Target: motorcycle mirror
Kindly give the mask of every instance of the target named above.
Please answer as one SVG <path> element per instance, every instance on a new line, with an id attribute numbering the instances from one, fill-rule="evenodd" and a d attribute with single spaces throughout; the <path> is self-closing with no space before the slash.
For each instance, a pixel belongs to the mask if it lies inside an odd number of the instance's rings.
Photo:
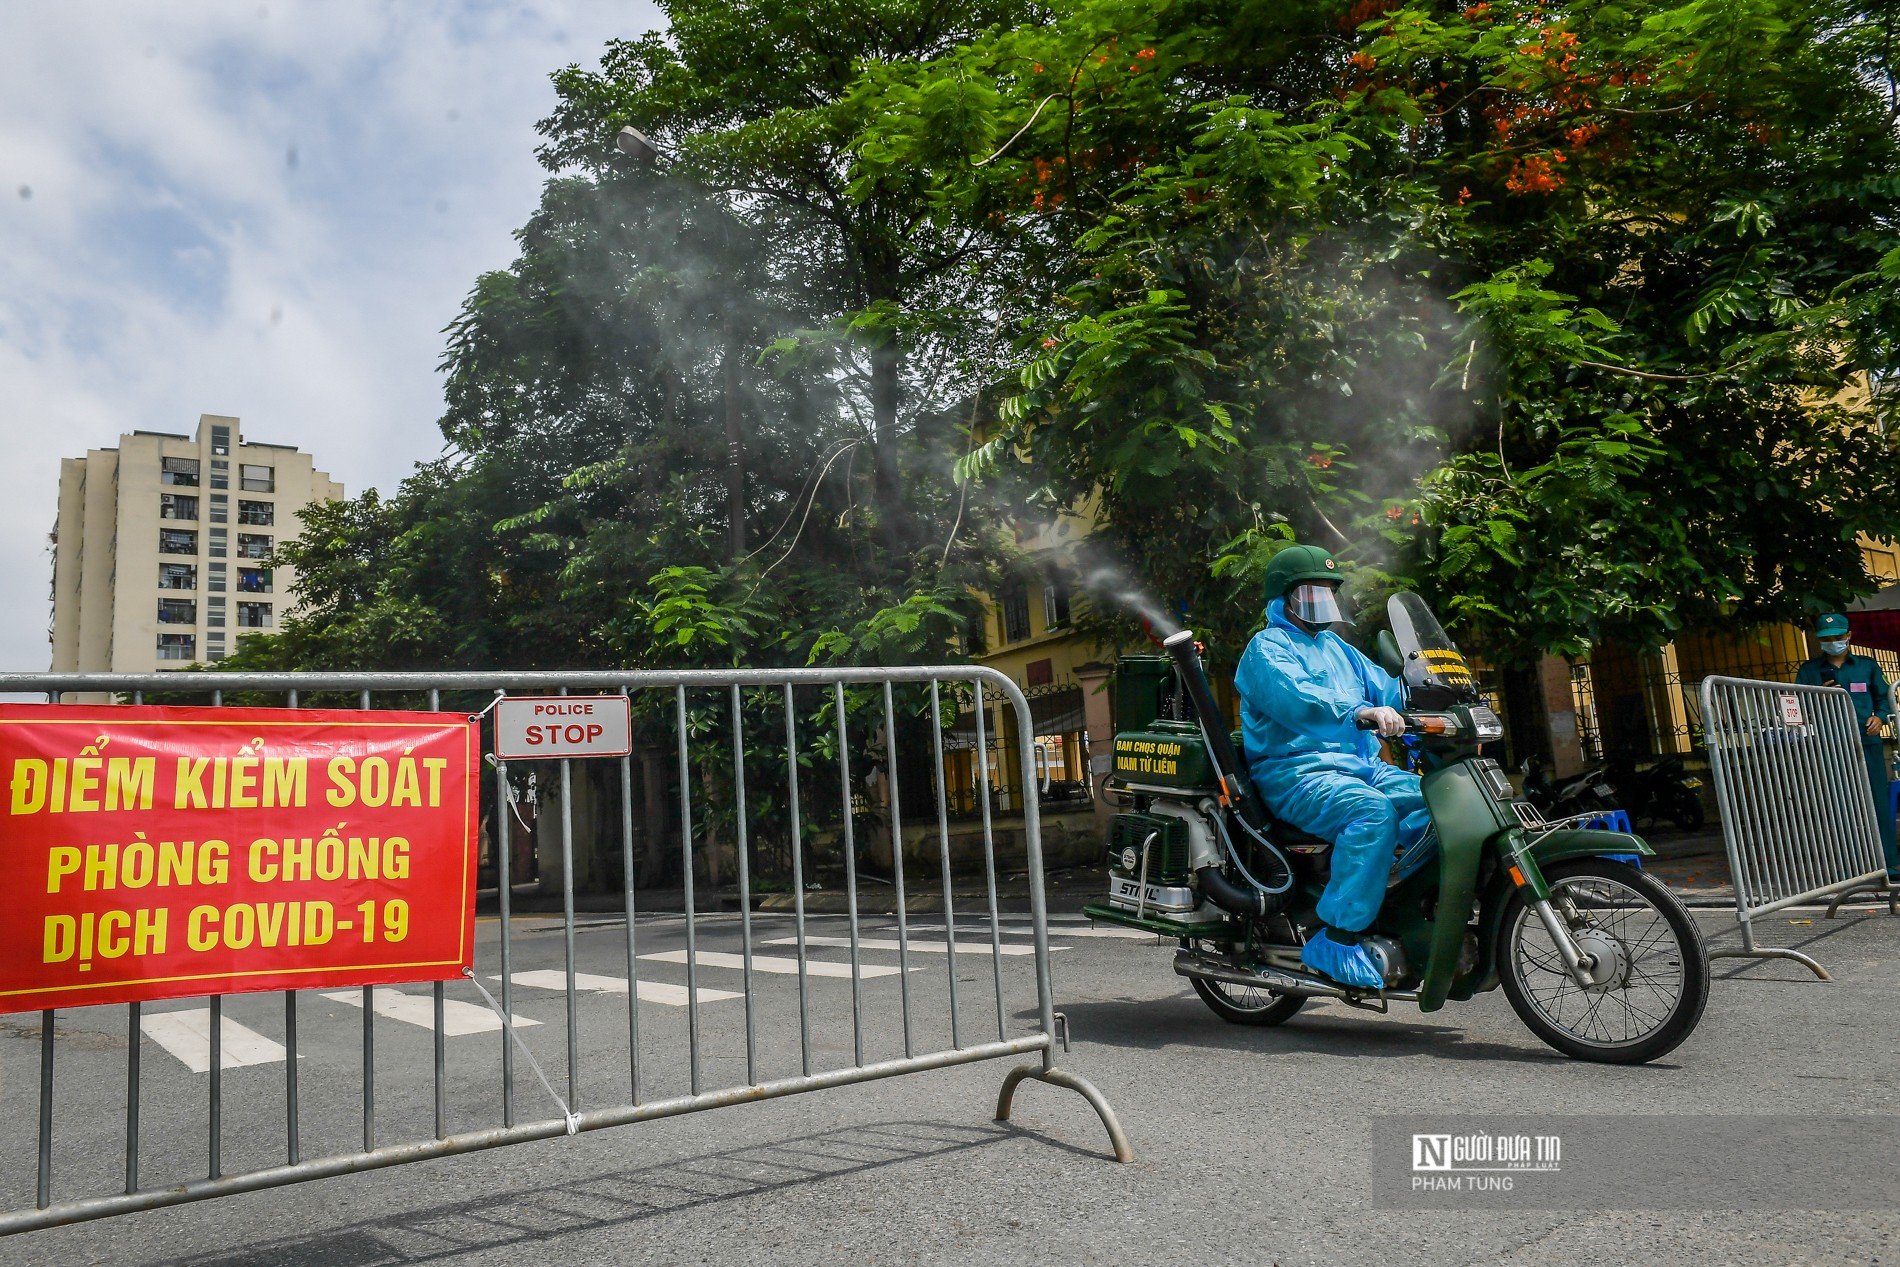
<path id="1" fill-rule="evenodd" d="M 1404 659 L 1394 636 L 1388 628 L 1379 631 L 1374 641 L 1375 656 L 1381 668 L 1389 675 L 1395 678 L 1402 677 L 1404 670 Z"/>

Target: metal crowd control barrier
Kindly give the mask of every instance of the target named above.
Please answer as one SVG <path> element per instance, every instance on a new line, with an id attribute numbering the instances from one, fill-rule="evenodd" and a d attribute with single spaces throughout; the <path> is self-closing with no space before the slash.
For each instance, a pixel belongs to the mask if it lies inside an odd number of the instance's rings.
<path id="1" fill-rule="evenodd" d="M 1117 1161 L 1133 1155 L 1112 1108 L 1095 1087 L 1054 1063 L 1057 1039 L 1037 805 L 1025 797 L 1023 827 L 1036 1000 L 1033 1026 L 1012 1035 L 1005 1002 L 1004 957 L 1023 948 L 1003 941 L 998 909 L 997 860 L 985 768 L 981 826 L 989 945 L 957 942 L 940 724 L 944 682 L 968 684 L 982 744 L 987 687 L 1015 710 L 1023 735 L 1033 731 L 1028 704 L 1016 685 L 994 670 L 967 665 L 935 668 L 734 671 L 0 675 L 0 692 L 41 692 L 54 704 L 68 693 L 109 693 L 138 704 L 146 693 L 198 694 L 275 693 L 291 708 L 319 693 L 349 693 L 366 709 L 395 692 L 435 709 L 447 693 L 464 702 L 510 692 L 669 692 L 677 756 L 684 951 L 643 957 L 636 941 L 655 927 L 636 918 L 631 758 L 618 758 L 625 929 L 625 1065 L 611 1075 L 627 1097 L 603 1107 L 583 1108 L 582 993 L 604 1000 L 611 994 L 577 988 L 571 760 L 559 761 L 566 1096 L 555 1092 L 517 1026 L 511 896 L 508 765 L 492 760 L 498 803 L 494 818 L 499 914 L 499 1123 L 452 1131 L 443 986 L 432 983 L 434 1138 L 379 1144 L 376 1126 L 376 997 L 367 986 L 361 996 L 361 1149 L 312 1158 L 303 1155 L 301 1126 L 311 1110 L 300 1101 L 298 992 L 283 992 L 283 1162 L 228 1174 L 223 1167 L 225 998 L 210 999 L 205 1177 L 145 1186 L 141 1172 L 141 1061 L 141 1004 L 126 1004 L 123 1191 L 55 1199 L 55 1071 L 60 1045 L 54 1010 L 39 1017 L 38 1163 L 35 1205 L 0 1213 L 2 1235 L 980 1061 L 1039 1054 L 1006 1076 L 995 1112 L 1007 1120 L 1015 1090 L 1027 1078 L 1073 1089 L 1086 1098 L 1107 1128 Z M 769 729 L 774 750 L 781 734 L 789 828 L 793 937 L 796 947 L 797 1053 L 778 1053 L 794 1074 L 764 1077 L 758 1015 L 767 999 L 755 970 L 767 966 L 793 976 L 784 960 L 755 954 L 752 878 L 749 874 L 745 712 L 783 714 Z M 689 693 L 703 702 L 710 693 L 730 718 L 740 955 L 702 950 L 699 941 L 713 919 L 695 910 L 693 772 L 689 746 Z M 889 795 L 897 964 L 867 973 L 859 914 L 859 850 L 854 834 L 846 688 L 882 722 Z M 945 944 L 910 941 L 902 843 L 894 689 L 906 689 L 931 708 Z M 813 853 L 801 830 L 800 764 L 833 747 L 842 798 L 839 839 L 847 898 L 847 938 L 811 936 L 804 888 Z M 654 1062 L 641 1036 L 643 986 L 675 1003 L 679 986 L 642 977 L 642 964 L 656 959 L 684 965 L 686 1091 L 649 1099 Z M 732 992 L 703 991 L 698 983 L 706 967 L 738 969 L 743 1002 L 743 1082 L 708 1086 L 701 998 L 730 999 Z M 822 1069 L 814 1054 L 814 977 L 850 979 L 850 1063 Z M 902 1055 L 867 1060 L 866 976 L 897 976 Z M 988 953 L 995 998 L 995 1036 L 977 1038 L 959 1007 L 958 959 Z M 919 948 L 946 953 L 945 1015 L 916 1015 L 911 956 Z M 516 1049 L 525 1054 L 560 1116 L 519 1120 Z M 835 716 L 819 742 L 801 746 L 797 690 L 823 692 Z M 946 1046 L 918 1043 L 917 1021 L 946 1021 Z M 849 966 L 811 956 L 814 947 L 849 949 Z M 1027 787 L 1036 775 L 1025 748 L 1020 776 Z M 118 1135 L 94 1117 L 92 1140 Z M 726 1037 L 737 1065 L 737 1032 Z M 488 996 L 475 973 L 468 984 Z M 84 1160 L 107 1165 L 89 1148 Z"/>
<path id="2" fill-rule="evenodd" d="M 1710 675 L 1700 687 L 1705 735 L 1735 892 L 1742 947 L 1710 951 L 1710 957 L 1786 958 L 1804 964 L 1824 981 L 1832 978 L 1813 957 L 1792 949 L 1757 945 L 1752 921 L 1791 905 L 1863 891 L 1884 891 L 1892 912 L 1896 896 L 1888 882 L 1856 710 L 1845 690 Z"/>

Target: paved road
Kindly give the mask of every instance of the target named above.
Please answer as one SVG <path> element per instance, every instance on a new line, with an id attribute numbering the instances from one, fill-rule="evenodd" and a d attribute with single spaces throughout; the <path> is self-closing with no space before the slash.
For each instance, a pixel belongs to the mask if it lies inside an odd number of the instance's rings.
<path id="1" fill-rule="evenodd" d="M 1277 1030 L 1238 1029 L 1217 1021 L 1170 971 L 1166 947 L 1070 926 L 1054 936 L 1057 994 L 1077 1039 L 1063 1063 L 1097 1082 L 1119 1109 L 1139 1156 L 1118 1167 L 1093 1116 L 1073 1093 L 1027 1084 L 1013 1126 L 988 1120 L 1003 1065 L 983 1064 L 157 1211 L 0 1241 L 0 1263 L 275 1267 L 433 1263 L 742 1263 L 1237 1262 L 1325 1264 L 1896 1262 L 1900 1212 L 1642 1210 L 1388 1213 L 1371 1208 L 1371 1118 L 1425 1110 L 1570 1114 L 1854 1114 L 1885 1131 L 1900 1105 L 1900 924 L 1857 911 L 1831 925 L 1797 912 L 1774 925 L 1785 944 L 1807 943 L 1839 979 L 1823 986 L 1790 964 L 1718 961 L 1714 996 L 1699 1033 L 1662 1064 L 1629 1070 L 1558 1059 L 1521 1028 L 1500 995 L 1425 1017 L 1402 1008 L 1384 1019 L 1317 1005 Z M 61 1013 L 58 1194 L 110 1189 L 122 1180 L 125 1010 L 101 1007 Z M 193 1176 L 205 1165 L 205 1052 L 197 1001 L 151 1006 L 144 1040 L 143 1183 Z M 278 1161 L 283 1143 L 282 997 L 232 999 L 225 1075 L 224 1158 L 228 1171 Z M 360 1145 L 361 1001 L 311 994 L 300 1005 L 303 1146 L 307 1156 Z M 624 926 L 603 918 L 579 933 L 580 968 L 591 980 L 580 1022 L 583 1105 L 614 1103 L 629 1092 Z M 377 997 L 377 1140 L 384 1143 L 431 1133 L 433 1096 L 426 986 Z M 688 1029 L 680 921 L 641 922 L 641 1088 L 649 1099 L 686 1090 Z M 560 993 L 542 987 L 563 968 L 559 925 L 535 917 L 516 921 L 514 1011 L 556 1089 L 566 1088 L 565 1019 Z M 0 1017 L 0 1199 L 31 1203 L 38 1019 Z M 451 1130 L 494 1122 L 501 1037 L 467 985 L 453 985 L 449 1049 Z M 745 1080 L 746 1048 L 738 968 L 704 966 L 699 978 L 702 1076 L 708 1088 Z M 902 1050 L 898 956 L 889 918 L 866 919 L 862 1002 L 867 1060 Z M 918 916 L 912 933 L 913 1039 L 919 1050 L 945 1042 L 951 967 L 939 920 Z M 759 1077 L 783 1076 L 801 1064 L 795 975 L 759 971 L 755 1044 Z M 810 979 L 815 1067 L 855 1059 L 849 971 Z M 977 1042 L 997 1032 L 992 959 L 955 956 L 961 1037 Z M 1023 1033 L 1033 1020 L 1032 958 L 1003 957 L 1005 1031 Z M 845 921 L 813 919 L 813 962 L 848 964 Z M 1707 1163 L 1757 1177 L 1781 1173 L 1801 1159 L 1744 1150 Z M 793 958 L 790 921 L 763 917 L 755 925 L 758 954 Z M 555 1116 L 554 1104 L 523 1065 L 516 1096 L 522 1118 Z M 737 923 L 702 921 L 700 950 L 735 954 Z M 492 974 L 497 925 L 487 921 L 480 961 Z"/>

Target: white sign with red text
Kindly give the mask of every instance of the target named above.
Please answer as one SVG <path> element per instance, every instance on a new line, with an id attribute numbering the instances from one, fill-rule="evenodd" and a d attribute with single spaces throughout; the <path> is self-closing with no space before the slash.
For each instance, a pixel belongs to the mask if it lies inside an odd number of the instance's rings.
<path id="1" fill-rule="evenodd" d="M 630 754 L 630 702 L 625 695 L 504 697 L 497 704 L 495 756 L 504 760 L 626 756 Z"/>

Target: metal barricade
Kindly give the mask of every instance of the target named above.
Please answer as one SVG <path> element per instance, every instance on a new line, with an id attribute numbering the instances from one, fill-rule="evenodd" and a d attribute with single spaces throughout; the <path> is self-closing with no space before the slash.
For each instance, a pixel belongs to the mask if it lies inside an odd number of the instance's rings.
<path id="1" fill-rule="evenodd" d="M 960 941 L 953 899 L 951 832 L 943 785 L 942 712 L 951 683 L 972 699 L 980 744 L 990 689 L 1014 708 L 1022 734 L 1033 730 L 1026 698 L 1003 674 L 973 665 L 932 668 L 734 671 L 0 675 L 0 691 L 40 693 L 55 704 L 68 694 L 102 694 L 136 704 L 148 693 L 275 695 L 289 708 L 343 692 L 361 706 L 467 706 L 510 692 L 606 692 L 659 701 L 649 716 L 671 715 L 677 761 L 682 950 L 642 953 L 638 938 L 670 932 L 670 923 L 636 909 L 631 757 L 617 757 L 623 898 L 625 1003 L 611 981 L 577 970 L 577 934 L 595 937 L 601 926 L 576 923 L 572 759 L 559 760 L 565 1094 L 556 1091 L 520 1030 L 509 834 L 511 799 L 508 763 L 489 758 L 498 806 L 493 818 L 499 928 L 493 951 L 498 1000 L 482 984 L 486 963 L 461 983 L 493 1005 L 499 1039 L 498 1120 L 451 1130 L 451 1098 L 466 1106 L 473 1093 L 451 1079 L 445 1010 L 444 983 L 431 983 L 434 1137 L 379 1143 L 376 1114 L 378 1013 L 405 1004 L 384 986 L 361 988 L 361 1149 L 307 1158 L 302 1147 L 312 1109 L 301 1094 L 298 1044 L 316 1036 L 295 990 L 281 994 L 283 1161 L 231 1173 L 224 1169 L 226 997 L 210 998 L 205 1170 L 200 1178 L 141 1174 L 141 1123 L 155 1106 L 143 1100 L 142 1005 L 124 1006 L 126 1050 L 122 1133 L 92 1112 L 65 1164 L 83 1171 L 110 1165 L 98 1151 L 106 1137 L 124 1138 L 123 1191 L 55 1196 L 56 1082 L 61 1026 L 54 1010 L 39 1015 L 38 1146 L 34 1205 L 0 1212 L 1 1235 L 981 1061 L 1039 1054 L 1006 1075 L 995 1118 L 1008 1119 L 1015 1090 L 1026 1078 L 1074 1089 L 1096 1110 L 1120 1162 L 1133 1155 L 1114 1113 L 1096 1087 L 1055 1065 L 1058 1015 L 1054 1008 L 1038 812 L 1033 796 L 1023 806 L 1023 856 L 1029 902 L 1035 1000 L 1034 1023 L 1011 1032 L 1004 959 L 1026 953 L 1019 943 L 1004 944 L 999 913 L 997 843 L 984 789 L 981 843 L 988 943 Z M 897 693 L 901 691 L 932 732 L 945 942 L 911 940 L 900 805 Z M 793 962 L 757 950 L 757 914 L 748 855 L 747 714 L 759 717 L 776 714 L 754 740 L 781 756 L 783 776 L 769 792 L 788 812 L 792 935 L 772 940 L 796 948 Z M 851 770 L 852 703 L 865 715 L 859 732 L 881 728 L 889 793 L 890 877 L 897 935 L 894 944 L 862 935 L 859 894 L 862 872 Z M 700 911 L 695 892 L 695 776 L 724 745 L 705 744 L 713 709 L 727 717 L 738 906 L 736 923 Z M 844 938 L 812 933 L 813 923 L 835 917 L 807 911 L 806 884 L 814 859 L 800 783 L 826 754 L 835 762 L 841 803 L 835 843 L 846 889 Z M 641 1033 L 644 995 L 684 1008 L 684 1088 L 653 1098 L 659 1038 Z M 815 1022 L 821 981 L 849 979 L 850 1061 L 825 1068 Z M 989 957 L 996 1033 L 979 1037 L 959 998 L 959 959 Z M 613 1010 L 627 1052 L 624 1066 L 607 1073 L 586 1067 L 583 1026 L 598 1033 L 584 999 Z M 920 951 L 943 952 L 942 1011 L 928 1016 L 916 1005 L 927 971 L 911 961 Z M 517 1052 L 560 1114 L 521 1120 Z M 771 1011 L 780 1051 L 761 1051 L 761 1014 L 777 1002 L 762 982 L 767 975 L 795 977 L 796 995 Z M 727 1024 L 715 1038 L 727 1050 L 709 1053 L 702 1011 L 740 994 L 744 1029 Z M 821 734 L 801 736 L 800 692 L 821 702 L 805 719 L 830 717 Z M 894 974 L 898 1008 L 867 1010 L 866 980 L 885 993 Z M 744 1068 L 742 1082 L 706 1076 L 709 1057 Z M 707 934 L 728 941 L 736 930 L 739 954 L 702 948 Z M 685 988 L 654 975 L 662 963 L 684 968 Z M 864 951 L 896 951 L 895 967 L 867 965 Z M 699 984 L 709 970 L 737 990 L 707 990 Z M 924 1021 L 941 1030 L 946 1043 L 919 1041 Z M 1025 749 L 1020 776 L 1027 787 L 1036 775 Z M 116 1116 L 121 1106 L 91 1101 L 84 1107 Z M 812 952 L 848 950 L 848 965 Z M 610 1082 L 605 1106 L 583 1107 Z M 797 1047 L 784 1020 L 795 1006 Z M 870 1054 L 871 1041 L 883 1041 L 892 1054 Z M 842 998 L 829 999 L 842 1024 Z M 867 1034 L 881 1018 L 889 1033 Z M 695 733 L 688 704 L 700 709 Z"/>
<path id="2" fill-rule="evenodd" d="M 1705 736 L 1735 893 L 1742 947 L 1710 951 L 1710 957 L 1787 958 L 1803 964 L 1824 980 L 1832 979 L 1814 958 L 1793 949 L 1757 945 L 1752 921 L 1792 905 L 1869 890 L 1885 892 L 1891 912 L 1897 896 L 1888 882 L 1856 711 L 1846 690 L 1710 675 L 1700 687 Z"/>

